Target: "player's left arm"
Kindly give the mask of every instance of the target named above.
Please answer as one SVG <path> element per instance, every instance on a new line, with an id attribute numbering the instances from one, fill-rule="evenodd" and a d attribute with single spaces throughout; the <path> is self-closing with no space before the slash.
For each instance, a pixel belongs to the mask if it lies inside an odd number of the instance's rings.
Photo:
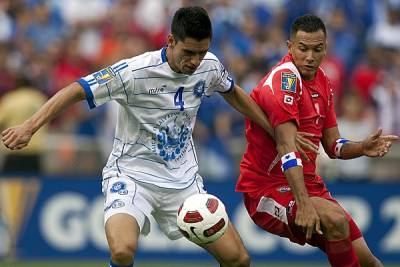
<path id="1" fill-rule="evenodd" d="M 263 128 L 271 137 L 275 139 L 274 131 L 265 113 L 255 101 L 239 86 L 235 84 L 233 89 L 227 93 L 223 93 L 221 94 L 227 102 L 239 112 L 241 113 Z M 306 138 L 315 136 L 309 133 L 303 132 L 297 132 L 296 139 L 296 145 L 299 152 L 304 160 L 308 161 L 309 159 L 305 151 L 306 150 L 318 153 L 318 147 Z"/>
<path id="2" fill-rule="evenodd" d="M 399 140 L 399 137 L 395 135 L 382 135 L 382 129 L 379 129 L 373 134 L 361 141 L 354 141 L 341 137 L 339 132 L 338 127 L 332 127 L 324 130 L 323 135 L 321 142 L 323 146 L 325 151 L 329 156 L 330 158 L 349 159 L 357 158 L 361 156 L 376 157 L 381 157 L 387 154 L 391 146 L 393 141 Z"/>
<path id="3" fill-rule="evenodd" d="M 239 112 L 245 116 L 249 118 L 263 128 L 272 137 L 274 137 L 274 131 L 266 115 L 253 99 L 239 86 L 235 84 L 233 89 L 226 93 L 221 94 L 227 102 Z"/>

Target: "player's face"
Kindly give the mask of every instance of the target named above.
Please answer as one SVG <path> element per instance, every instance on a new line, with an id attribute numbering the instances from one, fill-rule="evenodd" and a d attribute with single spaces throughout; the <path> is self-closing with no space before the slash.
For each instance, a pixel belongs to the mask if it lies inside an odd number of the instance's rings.
<path id="1" fill-rule="evenodd" d="M 168 62 L 172 69 L 177 72 L 189 75 L 193 74 L 200 64 L 209 49 L 210 41 L 209 37 L 200 41 L 189 37 L 187 37 L 182 41 L 176 41 L 172 35 L 168 35 L 168 47 L 167 54 Z"/>
<path id="2" fill-rule="evenodd" d="M 323 31 L 319 29 L 319 31 L 310 33 L 302 31 L 298 31 L 295 36 L 291 38 L 291 39 L 288 43 L 289 52 L 292 56 L 295 64 L 299 71 L 302 77 L 306 80 L 311 80 L 314 78 L 317 71 L 322 61 L 326 54 L 326 37 Z"/>

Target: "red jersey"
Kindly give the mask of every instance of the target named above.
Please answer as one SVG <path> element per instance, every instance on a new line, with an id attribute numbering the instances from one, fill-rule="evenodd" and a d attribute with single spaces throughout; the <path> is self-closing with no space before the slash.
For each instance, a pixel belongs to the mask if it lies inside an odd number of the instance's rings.
<path id="1" fill-rule="evenodd" d="M 324 72 L 319 68 L 314 79 L 310 81 L 303 80 L 294 64 L 290 55 L 286 55 L 260 82 L 252 91 L 251 96 L 267 115 L 273 128 L 285 122 L 292 121 L 297 125 L 299 131 L 311 133 L 316 136 L 311 141 L 318 146 L 324 129 L 337 126 L 336 117 L 334 110 L 333 93 L 328 79 Z M 262 188 L 275 188 L 281 185 L 287 185 L 287 180 L 281 169 L 281 162 L 276 147 L 275 141 L 259 126 L 246 118 L 246 136 L 248 144 L 240 165 L 240 176 L 236 186 L 236 191 L 243 192 L 254 192 Z M 307 152 L 310 162 L 303 161 L 303 170 L 305 182 L 316 177 L 316 153 Z"/>

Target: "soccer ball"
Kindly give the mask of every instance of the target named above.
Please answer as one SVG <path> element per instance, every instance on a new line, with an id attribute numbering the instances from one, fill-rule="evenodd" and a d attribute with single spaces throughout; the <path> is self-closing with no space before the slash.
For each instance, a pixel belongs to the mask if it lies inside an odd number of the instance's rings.
<path id="1" fill-rule="evenodd" d="M 213 195 L 209 194 L 195 194 L 186 199 L 178 210 L 177 219 L 177 224 L 179 229 L 184 236 L 191 241 L 197 244 L 206 244 L 215 241 L 223 235 L 227 228 L 229 220 L 223 202 Z"/>

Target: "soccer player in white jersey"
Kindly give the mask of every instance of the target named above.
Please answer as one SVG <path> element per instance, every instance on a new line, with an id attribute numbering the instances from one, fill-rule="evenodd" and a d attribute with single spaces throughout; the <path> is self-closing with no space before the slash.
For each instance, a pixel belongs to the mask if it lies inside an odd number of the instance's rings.
<path id="1" fill-rule="evenodd" d="M 70 105 L 86 99 L 91 109 L 112 100 L 120 104 L 113 148 L 103 172 L 103 192 L 106 200 L 104 210 L 106 235 L 111 253 L 110 267 L 133 266 L 133 259 L 137 248 L 139 234 L 148 234 L 150 227 L 149 217 L 153 216 L 166 236 L 171 239 L 177 239 L 182 236 L 176 225 L 176 213 L 183 200 L 193 194 L 205 192 L 201 178 L 198 172 L 198 164 L 192 138 L 192 133 L 198 109 L 205 96 L 209 96 L 214 92 L 219 92 L 230 105 L 271 133 L 269 123 L 263 112 L 243 90 L 235 84 L 216 56 L 208 52 L 212 35 L 211 22 L 205 10 L 200 7 L 187 7 L 178 9 L 172 20 L 171 33 L 167 38 L 167 46 L 159 51 L 148 52 L 132 58 L 122 60 L 111 66 L 82 78 L 62 89 L 45 104 L 42 108 L 23 124 L 5 130 L 2 134 L 2 139 L 6 147 L 14 150 L 24 148 L 38 129 Z M 250 258 L 238 234 L 230 222 L 226 233 L 218 240 L 210 244 L 201 245 L 223 266 L 250 266 Z"/>

